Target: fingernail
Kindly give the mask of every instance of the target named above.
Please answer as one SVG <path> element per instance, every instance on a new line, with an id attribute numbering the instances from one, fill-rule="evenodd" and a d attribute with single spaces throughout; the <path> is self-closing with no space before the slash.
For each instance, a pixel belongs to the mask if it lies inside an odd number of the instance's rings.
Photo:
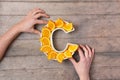
<path id="1" fill-rule="evenodd" d="M 47 16 L 47 18 L 50 18 L 50 16 Z"/>
<path id="2" fill-rule="evenodd" d="M 42 10 L 43 13 L 46 13 L 44 12 L 46 11 Z"/>
<path id="3" fill-rule="evenodd" d="M 47 16 L 45 17 L 49 18 L 51 17 L 47 14 Z"/>

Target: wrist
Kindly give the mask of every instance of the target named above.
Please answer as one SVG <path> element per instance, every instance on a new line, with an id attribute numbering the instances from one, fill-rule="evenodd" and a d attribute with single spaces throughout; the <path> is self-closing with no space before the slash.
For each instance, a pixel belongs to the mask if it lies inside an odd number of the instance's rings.
<path id="1" fill-rule="evenodd" d="M 89 74 L 83 74 L 85 75 L 81 75 L 79 76 L 80 80 L 90 80 L 90 78 Z"/>
<path id="2" fill-rule="evenodd" d="M 18 33 L 18 34 L 22 32 L 19 28 L 18 25 L 14 25 L 11 29 L 13 32 Z"/>
<path id="3" fill-rule="evenodd" d="M 11 36 L 15 36 L 20 34 L 21 32 L 17 26 L 15 25 L 9 29 L 6 33 L 10 34 L 8 35 Z"/>

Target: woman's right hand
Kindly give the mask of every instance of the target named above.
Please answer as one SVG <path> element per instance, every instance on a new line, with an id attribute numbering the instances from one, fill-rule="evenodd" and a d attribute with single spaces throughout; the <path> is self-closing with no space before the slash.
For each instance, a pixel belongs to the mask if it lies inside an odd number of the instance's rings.
<path id="1" fill-rule="evenodd" d="M 79 62 L 77 62 L 73 59 L 75 58 L 71 58 L 69 59 L 73 64 L 75 69 L 80 79 L 81 80 L 90 80 L 89 73 L 91 65 L 94 55 L 94 49 L 93 48 L 91 49 L 87 44 L 86 46 L 80 45 L 80 47 L 78 49 L 79 54 L 80 58 Z M 84 52 L 84 53 L 83 54 L 83 52 Z"/>

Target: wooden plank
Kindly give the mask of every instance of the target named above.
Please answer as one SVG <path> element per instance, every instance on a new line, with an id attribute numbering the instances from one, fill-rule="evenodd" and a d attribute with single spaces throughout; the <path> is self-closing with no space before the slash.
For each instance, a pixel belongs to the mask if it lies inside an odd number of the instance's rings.
<path id="1" fill-rule="evenodd" d="M 1 74 L 0 79 L 3 80 L 12 80 L 10 79 L 15 80 L 27 80 L 25 79 L 34 80 L 32 79 L 36 80 L 40 79 L 49 80 L 47 79 L 52 80 L 57 80 L 55 79 L 59 80 L 63 79 L 62 80 L 66 79 L 64 80 L 78 80 L 78 78 L 74 71 L 69 69 L 69 71 L 66 67 L 66 70 L 47 69 L 43 70 L 45 69 L 30 70 L 12 70 L 4 71 L 0 71 Z M 92 76 L 92 80 L 99 80 L 97 79 L 102 80 L 110 80 L 112 79 L 119 80 L 119 75 L 120 77 L 119 73 L 119 69 L 114 68 L 110 69 L 112 68 L 99 68 L 102 70 L 93 69 L 98 71 L 95 71 L 97 72 L 91 74 Z M 67 75 L 66 73 L 67 71 Z M 71 78 L 73 79 L 70 79 Z"/>
<path id="2" fill-rule="evenodd" d="M 40 44 L 39 40 L 26 40 L 18 41 L 16 40 L 10 47 L 7 52 L 6 55 L 7 56 L 15 56 L 19 55 L 17 56 L 24 55 L 39 55 L 43 54 L 39 51 L 40 45 Z"/>
<path id="3" fill-rule="evenodd" d="M 3 80 L 41 80 L 39 79 L 48 80 L 62 80 L 60 79 L 65 80 L 79 80 L 78 76 L 77 75 L 74 70 L 75 69 L 71 69 L 68 68 L 64 69 L 60 70 L 62 69 L 38 69 L 28 70 L 24 69 L 20 70 L 6 70 L 0 71 L 0 79 Z M 120 70 L 119 70 L 120 68 L 112 67 L 114 68 L 104 67 L 99 67 L 95 68 L 92 68 L 91 74 L 92 80 L 119 80 L 120 76 Z"/>
<path id="4" fill-rule="evenodd" d="M 75 80 L 76 80 L 75 74 L 76 75 L 72 65 L 71 63 L 66 61 L 61 64 L 54 61 L 49 61 L 43 56 L 25 56 L 21 57 L 7 57 L 1 62 L 0 67 L 0 79 L 5 79 L 7 77 L 12 77 L 10 78 L 14 77 L 14 79 L 19 77 L 20 79 L 24 77 L 25 78 L 29 76 L 30 78 L 33 77 L 33 76 L 37 78 L 37 74 L 39 74 L 39 79 L 46 77 L 41 75 L 44 75 L 43 71 L 44 73 L 45 71 L 46 75 L 50 75 L 50 76 L 46 78 L 50 78 L 50 80 L 51 80 L 52 76 L 52 75 L 56 74 L 56 76 L 62 77 L 64 78 L 63 74 L 64 75 L 65 75 L 67 79 L 65 80 L 68 80 L 69 77 L 66 76 L 71 75 L 73 76 L 69 76 L 72 78 L 75 77 Z M 120 66 L 119 64 L 120 60 L 120 56 L 114 56 L 114 57 L 99 55 L 96 54 L 95 59 L 93 65 L 91 69 L 91 75 L 93 79 L 103 79 L 101 80 L 106 79 L 118 79 L 120 78 L 120 74 L 117 74 L 120 72 L 119 68 Z M 9 75 L 12 71 L 13 74 Z M 50 74 L 51 72 L 51 76 Z M 74 80 L 73 78 L 72 80 Z M 114 63 L 111 63 L 112 62 Z M 32 73 L 32 76 L 31 75 Z M 61 75 L 63 76 L 60 76 Z"/>
<path id="5" fill-rule="evenodd" d="M 119 37 L 120 35 L 120 31 L 119 24 L 120 26 L 119 20 L 120 22 L 120 16 L 118 15 L 114 16 L 106 15 L 107 16 L 103 15 L 99 16 L 93 15 L 89 15 L 85 16 L 84 14 L 84 16 L 80 15 L 79 16 L 73 15 L 75 16 L 51 16 L 51 18 L 49 19 L 55 20 L 59 17 L 60 17 L 66 20 L 72 22 L 75 26 L 76 31 L 75 29 L 75 31 L 69 34 L 66 34 L 62 31 L 57 31 L 55 34 L 54 38 L 75 38 L 79 39 L 77 38 L 94 37 Z M 24 16 L 0 16 L 0 25 L 1 23 L 0 35 L 1 35 L 6 31 L 13 25 L 20 21 L 23 17 Z M 20 36 L 18 39 L 37 39 L 40 37 L 34 34 L 28 34 L 26 33 L 21 35 Z M 39 24 L 38 29 L 41 30 L 42 25 L 41 27 Z M 10 24 L 7 24 L 8 23 Z"/>
<path id="6" fill-rule="evenodd" d="M 49 68 L 51 69 L 56 68 L 54 69 L 58 68 L 63 69 L 69 68 L 73 68 L 72 67 L 71 61 L 70 63 L 68 60 L 63 61 L 63 63 L 61 64 L 56 61 L 50 60 L 52 61 L 47 60 L 47 58 L 44 54 L 44 56 L 22 56 L 10 57 L 6 57 L 2 60 L 4 61 L 1 61 L 0 68 L 0 70 L 19 69 L 33 69 L 46 68 L 44 69 Z M 120 67 L 120 63 L 119 65 L 120 59 L 120 55 L 118 56 L 116 56 L 112 55 L 114 56 L 108 55 L 107 56 L 100 54 L 100 55 L 96 53 L 95 58 L 93 62 L 92 68 L 93 66 L 93 68 L 102 67 Z M 114 54 L 116 53 L 111 53 Z M 109 54 L 108 52 L 107 54 Z"/>
<path id="7" fill-rule="evenodd" d="M 21 56 L 16 57 L 18 56 L 14 57 L 5 57 L 1 63 L 0 66 L 0 70 L 4 70 L 15 69 L 33 69 L 46 68 L 44 69 L 48 68 L 52 68 L 50 69 L 55 68 L 62 68 L 60 69 L 64 68 L 63 69 L 67 68 L 71 68 L 72 66 L 72 64 L 70 62 L 66 61 L 61 64 L 56 61 L 51 61 L 47 60 L 46 56 L 45 55 L 43 56 L 23 56 L 19 57 Z"/>
<path id="8" fill-rule="evenodd" d="M 65 70 L 61 69 L 63 70 L 57 69 L 40 69 L 26 70 L 22 69 L 24 70 L 10 70 L 0 71 L 0 79 L 3 80 L 42 80 L 40 79 L 45 80 L 77 80 L 78 78 L 78 77 L 74 70 L 70 69 L 66 69 L 68 68 L 64 69 Z"/>
<path id="9" fill-rule="evenodd" d="M 120 69 L 119 67 L 111 67 L 113 68 L 109 67 L 101 67 L 103 68 L 98 67 L 96 68 L 92 68 L 91 72 L 91 76 L 92 80 L 95 80 L 93 79 L 98 80 L 119 80 L 120 78 L 120 73 L 119 75 L 120 71 L 119 69 Z"/>
<path id="10" fill-rule="evenodd" d="M 54 44 L 57 49 L 63 49 L 63 48 L 66 44 L 66 43 L 70 42 L 76 44 L 74 43 L 80 44 L 84 44 L 85 45 L 86 44 L 96 49 L 96 52 L 119 52 L 120 39 L 118 38 L 85 38 L 81 39 L 54 39 Z"/>
<path id="11" fill-rule="evenodd" d="M 16 2 L 20 1 L 18 2 L 55 2 L 53 1 L 60 2 L 68 2 L 72 1 L 73 2 L 77 2 L 81 1 L 85 2 L 89 1 L 87 2 L 95 2 L 93 1 L 98 2 L 104 2 L 108 1 L 106 2 L 115 1 L 120 1 L 118 0 L 1 0 L 0 2 L 6 2 L 7 1 L 12 2 L 16 1 Z"/>
<path id="12" fill-rule="evenodd" d="M 97 2 L 93 3 L 91 2 L 87 3 L 83 2 L 77 3 L 79 2 L 73 3 L 74 2 L 68 3 L 61 3 L 63 4 L 54 2 L 52 3 L 35 3 L 19 2 L 1 2 L 0 5 L 1 6 L 0 9 L 0 15 L 24 15 L 30 10 L 36 7 L 39 7 L 45 10 L 51 15 L 74 15 L 72 14 L 76 15 L 81 14 L 81 15 L 90 14 L 119 14 L 120 12 L 120 4 L 119 6 L 120 2 L 109 2 L 95 3 Z M 9 9 L 8 7 L 9 5 Z"/>
<path id="13" fill-rule="evenodd" d="M 83 1 L 81 0 L 1 0 L 0 2 L 8 2 L 6 1 L 11 2 L 72 2 L 70 1 L 74 2 Z M 88 1 L 89 1 L 90 0 L 88 0 Z"/>
<path id="14" fill-rule="evenodd" d="M 70 42 L 76 44 L 76 43 L 79 44 L 84 44 L 84 45 L 86 44 L 94 48 L 95 48 L 96 52 L 120 52 L 119 45 L 120 47 L 120 38 L 90 38 L 92 39 L 88 38 L 88 39 L 86 38 L 84 39 L 54 39 L 54 45 L 57 50 L 63 50 L 68 42 Z M 39 55 L 43 53 L 39 52 L 40 43 L 39 40 L 16 40 L 10 47 L 8 51 L 7 52 L 7 56 L 12 56 L 27 55 Z"/>

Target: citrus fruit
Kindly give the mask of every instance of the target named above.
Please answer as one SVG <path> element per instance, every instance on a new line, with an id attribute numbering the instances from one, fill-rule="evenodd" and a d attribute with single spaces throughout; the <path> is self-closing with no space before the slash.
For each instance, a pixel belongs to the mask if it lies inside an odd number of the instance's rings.
<path id="1" fill-rule="evenodd" d="M 50 51 L 48 54 L 48 60 L 55 59 L 56 59 L 57 53 L 54 51 Z"/>
<path id="2" fill-rule="evenodd" d="M 59 55 L 58 53 L 56 58 L 58 62 L 62 63 L 62 61 L 63 61 L 65 56 L 64 55 L 63 53 L 59 53 Z"/>
<path id="3" fill-rule="evenodd" d="M 69 45 L 68 48 L 69 51 L 72 52 L 76 51 L 78 47 L 79 46 L 75 44 L 73 45 Z"/>
<path id="4" fill-rule="evenodd" d="M 63 28 L 64 29 L 69 32 L 70 31 L 73 29 L 73 24 L 72 23 L 68 23 L 64 25 Z"/>
<path id="5" fill-rule="evenodd" d="M 66 49 L 65 50 L 61 52 L 62 51 L 56 51 L 53 45 L 53 41 L 51 41 L 53 37 L 54 36 L 52 36 L 55 30 L 61 29 L 65 32 L 68 33 L 74 31 L 74 29 L 73 24 L 63 20 L 60 18 L 59 18 L 55 21 L 49 20 L 47 25 L 44 26 L 41 31 L 41 36 L 40 41 L 42 45 L 41 46 L 40 50 L 45 53 L 48 59 L 51 60 L 56 60 L 61 63 L 62 63 L 63 60 L 67 59 L 72 57 L 73 53 L 77 50 L 78 46 L 77 44 L 72 44 L 72 43 L 68 45 Z"/>
<path id="6" fill-rule="evenodd" d="M 55 25 L 53 21 L 51 20 L 48 21 L 48 26 L 47 26 L 51 31 L 55 29 Z"/>
<path id="7" fill-rule="evenodd" d="M 64 53 L 65 57 L 67 58 L 71 58 L 72 57 L 72 53 L 68 50 L 67 49 Z"/>
<path id="8" fill-rule="evenodd" d="M 40 49 L 41 51 L 47 53 L 51 51 L 51 47 L 48 45 L 44 45 L 46 46 L 42 46 Z"/>
<path id="9" fill-rule="evenodd" d="M 64 23 L 64 21 L 60 18 L 56 20 L 55 23 L 56 27 L 61 28 L 59 27 L 63 27 Z"/>
<path id="10" fill-rule="evenodd" d="M 43 46 L 46 45 L 50 45 L 50 41 L 47 37 L 44 37 L 40 38 L 40 40 Z"/>
<path id="11" fill-rule="evenodd" d="M 50 35 L 50 30 L 48 28 L 44 27 L 43 29 L 42 27 L 42 37 L 48 37 L 49 39 Z"/>

